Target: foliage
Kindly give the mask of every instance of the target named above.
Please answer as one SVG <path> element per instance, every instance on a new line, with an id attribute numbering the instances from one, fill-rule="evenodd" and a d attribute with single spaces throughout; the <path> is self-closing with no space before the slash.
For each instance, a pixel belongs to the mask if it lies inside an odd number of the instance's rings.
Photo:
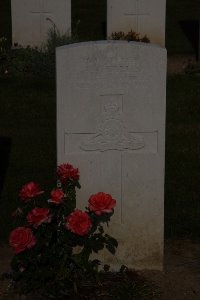
<path id="1" fill-rule="evenodd" d="M 132 30 L 127 33 L 121 32 L 123 31 L 117 32 L 113 32 L 111 35 L 110 39 L 115 40 L 124 40 L 133 41 L 149 43 L 150 41 L 146 35 L 142 37 L 140 37 L 140 34 Z"/>
<path id="2" fill-rule="evenodd" d="M 200 162 L 199 155 L 199 145 L 200 133 L 199 129 L 200 117 L 200 105 L 199 101 L 200 97 L 200 93 L 199 76 L 190 74 L 168 76 L 167 86 L 166 137 L 166 152 L 165 175 L 165 237 L 182 238 L 199 238 L 200 228 L 200 205 L 199 196 L 200 192 L 199 177 Z"/>
<path id="3" fill-rule="evenodd" d="M 0 75 L 3 74 L 7 74 L 8 64 L 9 66 L 9 61 L 8 44 L 7 39 L 5 37 L 1 37 L 0 40 Z"/>
<path id="4" fill-rule="evenodd" d="M 55 53 L 56 47 L 73 43 L 78 41 L 77 33 L 73 33 L 70 37 L 68 33 L 61 34 L 54 23 L 49 19 L 50 22 L 52 22 L 52 26 L 48 32 L 47 41 L 40 47 L 33 47 L 29 46 L 25 47 L 21 47 L 20 45 L 16 45 L 16 47 L 9 49 L 5 42 L 7 42 L 5 38 L 0 39 L 0 75 L 6 76 L 29 77 L 55 79 Z M 143 42 L 150 42 L 146 35 L 142 37 L 137 33 L 132 30 L 126 34 L 123 32 L 115 32 L 111 34 L 111 39 L 118 40 L 123 40 Z"/>
<path id="5" fill-rule="evenodd" d="M 8 69 L 9 75 L 28 77 L 32 76 L 37 78 L 38 77 L 42 77 L 51 78 L 55 76 L 55 67 L 54 56 L 50 53 L 42 51 L 36 47 L 32 47 L 28 46 L 25 48 L 20 48 L 11 50 L 10 55 L 10 64 Z"/>
<path id="6" fill-rule="evenodd" d="M 5 74 L 5 69 L 7 75 L 27 77 L 46 78 L 55 78 L 55 53 L 56 47 L 69 44 L 75 42 L 77 39 L 75 35 L 73 35 L 70 37 L 68 33 L 61 34 L 54 24 L 49 30 L 47 36 L 47 41 L 40 47 L 32 47 L 28 46 L 26 47 L 22 47 L 19 45 L 11 49 L 6 49 L 1 55 L 0 51 L 0 59 L 4 61 L 4 66 L 2 70 L 0 68 L 0 75 Z"/>
<path id="7" fill-rule="evenodd" d="M 47 37 L 47 41 L 42 45 L 41 49 L 45 52 L 51 53 L 55 53 L 55 48 L 60 46 L 69 44 L 76 41 L 77 39 L 77 37 L 75 33 L 70 36 L 70 34 L 66 32 L 62 34 L 57 28 L 55 24 L 53 22 L 53 26 L 48 30 Z M 52 22 L 50 19 L 48 20 Z"/>
<path id="8" fill-rule="evenodd" d="M 78 170 L 67 164 L 58 167 L 59 187 L 52 190 L 49 201 L 44 195 L 44 193 L 36 183 L 30 182 L 23 186 L 19 194 L 21 205 L 13 214 L 15 221 L 15 227 L 10 234 L 9 238 L 9 242 L 15 253 L 11 263 L 12 270 L 12 277 L 17 291 L 26 294 L 37 290 L 47 299 L 59 299 L 65 296 L 73 296 L 78 294 L 82 285 L 88 282 L 95 282 L 98 277 L 98 270 L 99 260 L 91 260 L 90 257 L 93 252 L 97 253 L 104 248 L 105 248 L 114 255 L 117 245 L 117 241 L 112 237 L 105 233 L 103 227 L 104 223 L 108 224 L 113 213 L 113 208 L 115 205 L 115 201 L 110 195 L 103 193 L 99 193 L 90 197 L 88 206 L 84 212 L 76 209 L 76 188 L 80 188 Z M 64 181 L 59 171 L 66 174 Z M 96 211 L 94 207 L 98 208 Z"/>

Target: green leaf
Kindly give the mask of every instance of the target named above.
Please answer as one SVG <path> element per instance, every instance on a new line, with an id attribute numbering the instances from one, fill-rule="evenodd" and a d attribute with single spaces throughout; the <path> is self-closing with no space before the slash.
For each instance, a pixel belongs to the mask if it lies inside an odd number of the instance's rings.
<path id="1" fill-rule="evenodd" d="M 107 240 L 108 243 L 113 245 L 114 247 L 118 247 L 118 243 L 116 239 L 107 234 L 105 234 L 105 236 Z"/>
<path id="2" fill-rule="evenodd" d="M 104 232 L 103 226 L 100 225 L 98 228 L 98 229 L 100 233 L 101 234 L 105 233 Z"/>
<path id="3" fill-rule="evenodd" d="M 126 272 L 128 269 L 125 265 L 122 265 L 120 268 L 120 273 Z"/>
<path id="4" fill-rule="evenodd" d="M 106 247 L 108 250 L 108 251 L 114 255 L 116 251 L 115 246 L 114 248 L 111 244 L 107 244 Z"/>
<path id="5" fill-rule="evenodd" d="M 105 264 L 103 268 L 105 272 L 108 272 L 110 268 L 110 266 L 106 264 Z"/>
<path id="6" fill-rule="evenodd" d="M 75 185 L 79 190 L 81 187 L 81 186 L 79 182 L 77 181 L 76 180 Z"/>

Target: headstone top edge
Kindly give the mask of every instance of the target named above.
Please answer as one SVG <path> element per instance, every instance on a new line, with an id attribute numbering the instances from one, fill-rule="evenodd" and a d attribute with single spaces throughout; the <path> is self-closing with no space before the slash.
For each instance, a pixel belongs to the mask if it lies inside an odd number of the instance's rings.
<path id="1" fill-rule="evenodd" d="M 112 45 L 110 44 L 117 45 L 121 45 L 125 44 L 133 46 L 141 46 L 151 48 L 156 48 L 165 51 L 167 51 L 166 48 L 160 46 L 160 45 L 152 43 L 148 43 L 131 41 L 113 40 L 102 40 L 98 41 L 93 41 L 74 43 L 62 46 L 56 48 L 56 52 L 65 50 L 71 48 L 73 48 L 84 47 L 92 45 Z"/>

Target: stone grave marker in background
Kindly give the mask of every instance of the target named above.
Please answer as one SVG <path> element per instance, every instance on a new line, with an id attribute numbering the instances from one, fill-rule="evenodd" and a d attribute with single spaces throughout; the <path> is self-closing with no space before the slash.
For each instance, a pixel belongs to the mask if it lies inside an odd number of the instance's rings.
<path id="1" fill-rule="evenodd" d="M 117 32 L 122 31 L 126 33 L 131 30 L 138 32 L 142 36 L 147 35 L 151 42 L 163 46 L 165 45 L 165 18 L 166 0 L 107 0 L 107 34 L 108 38 L 111 36 L 112 32 Z"/>
<path id="2" fill-rule="evenodd" d="M 13 46 L 16 42 L 18 45 L 27 46 L 27 45 L 34 46 L 40 46 L 47 38 L 47 33 L 49 28 L 53 28 L 53 23 L 55 24 L 57 29 L 62 33 L 70 32 L 71 24 L 71 0 L 11 0 L 12 10 L 12 38 Z"/>
<path id="3" fill-rule="evenodd" d="M 80 181 L 82 188 L 77 194 L 77 207 L 84 209 L 87 204 L 90 195 L 102 191 L 110 194 L 118 201 L 109 231 L 120 243 L 115 257 L 105 251 L 103 255 L 104 263 L 108 263 L 115 269 L 123 264 L 131 268 L 150 268 L 161 269 L 163 252 L 164 208 L 164 165 L 165 143 L 165 101 L 166 79 L 166 52 L 163 48 L 149 44 L 121 41 L 103 41 L 75 44 L 57 48 L 57 160 L 58 164 L 69 162 L 80 169 Z"/>

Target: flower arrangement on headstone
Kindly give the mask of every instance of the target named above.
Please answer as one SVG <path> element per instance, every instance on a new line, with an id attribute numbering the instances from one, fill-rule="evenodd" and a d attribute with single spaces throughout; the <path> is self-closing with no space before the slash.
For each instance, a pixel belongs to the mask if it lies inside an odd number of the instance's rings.
<path id="1" fill-rule="evenodd" d="M 150 43 L 150 42 L 149 38 L 145 35 L 141 37 L 140 34 L 132 30 L 131 30 L 127 33 L 126 33 L 122 31 L 116 32 L 112 32 L 110 39 L 113 40 L 121 40 L 134 41 L 139 42 Z"/>
<path id="2" fill-rule="evenodd" d="M 15 227 L 11 232 L 9 236 L 9 243 L 15 252 L 11 263 L 12 271 L 11 275 L 14 287 L 19 294 L 26 294 L 37 291 L 40 295 L 44 295 L 45 299 L 63 299 L 64 296 L 71 296 L 78 293 L 82 285 L 98 278 L 98 266 L 101 262 L 95 259 L 91 260 L 90 255 L 94 252 L 96 253 L 105 247 L 114 255 L 117 245 L 117 241 L 112 237 L 105 233 L 103 227 L 104 223 L 108 224 L 113 213 L 116 202 L 111 195 L 101 192 L 90 196 L 88 203 L 88 207 L 83 211 L 76 209 L 76 188 L 80 188 L 79 179 L 79 170 L 68 164 L 63 164 L 57 167 L 57 174 L 60 185 L 51 191 L 49 198 L 44 197 L 44 192 L 37 183 L 29 182 L 22 187 L 19 193 L 21 205 L 13 214 L 15 222 Z"/>

